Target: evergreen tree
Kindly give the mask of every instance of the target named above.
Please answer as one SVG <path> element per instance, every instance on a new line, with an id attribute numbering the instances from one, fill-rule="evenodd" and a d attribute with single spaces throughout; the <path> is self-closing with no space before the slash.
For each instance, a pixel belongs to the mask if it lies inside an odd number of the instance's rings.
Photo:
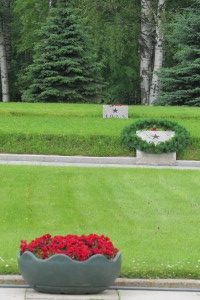
<path id="1" fill-rule="evenodd" d="M 161 73 L 161 77 L 162 87 L 163 91 L 159 101 L 160 104 L 179 105 L 185 105 L 200 106 L 200 88 L 199 84 L 200 80 L 200 7 L 197 0 L 197 6 L 195 7 L 195 11 L 189 11 L 180 16 L 177 21 L 174 25 L 174 29 L 171 38 L 174 43 L 178 44 L 178 49 L 175 55 L 177 63 L 176 65 L 170 68 L 164 68 Z"/>
<path id="2" fill-rule="evenodd" d="M 29 83 L 28 88 L 22 93 L 22 101 L 33 102 L 82 102 L 95 101 L 98 97 L 101 91 L 102 83 L 100 75 L 100 66 L 95 60 L 94 56 L 89 46 L 89 41 L 79 25 L 71 7 L 68 1 L 59 1 L 55 8 L 51 8 L 49 16 L 46 23 L 41 30 L 41 39 L 36 45 L 33 63 L 28 69 L 26 76 Z"/>
<path id="3" fill-rule="evenodd" d="M 138 43 L 140 24 L 140 6 L 138 0 L 73 0 L 73 4 L 74 6 L 82 17 L 83 24 L 88 25 L 89 30 L 94 42 L 98 58 L 103 61 L 103 78 L 108 83 L 104 90 L 105 94 L 104 101 L 108 103 L 121 103 L 134 104 L 139 102 L 140 98 L 140 94 L 139 85 L 140 81 L 139 72 L 139 47 Z"/>

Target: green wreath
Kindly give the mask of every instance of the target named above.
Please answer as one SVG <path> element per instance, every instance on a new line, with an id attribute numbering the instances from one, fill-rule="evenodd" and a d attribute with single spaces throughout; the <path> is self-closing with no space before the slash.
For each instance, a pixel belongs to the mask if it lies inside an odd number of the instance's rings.
<path id="1" fill-rule="evenodd" d="M 135 149 L 143 151 L 149 153 L 164 153 L 179 152 L 185 148 L 191 142 L 190 135 L 185 128 L 174 122 L 165 120 L 151 119 L 147 119 L 145 120 L 140 120 L 129 126 L 124 129 L 121 136 L 122 144 L 129 148 L 131 151 Z M 152 142 L 148 142 L 141 139 L 136 133 L 136 131 L 141 130 L 151 130 L 155 126 L 159 130 L 169 130 L 175 132 L 175 136 L 168 140 L 160 143 L 156 145 Z"/>

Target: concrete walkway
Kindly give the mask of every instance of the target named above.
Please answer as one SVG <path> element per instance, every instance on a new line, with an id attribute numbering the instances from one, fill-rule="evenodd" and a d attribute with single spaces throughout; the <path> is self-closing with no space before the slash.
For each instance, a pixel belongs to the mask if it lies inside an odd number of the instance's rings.
<path id="1" fill-rule="evenodd" d="M 30 165 L 53 166 L 67 166 L 90 167 L 105 167 L 138 168 L 164 168 L 169 169 L 167 168 L 174 169 L 195 169 L 200 170 L 200 161 L 195 161 L 177 160 L 175 165 L 171 166 L 167 165 L 140 165 L 136 163 L 136 157 L 97 157 L 75 156 L 68 156 L 46 155 L 39 155 L 17 154 L 0 154 L 0 164 L 17 165 Z"/>
<path id="2" fill-rule="evenodd" d="M 101 294 L 95 295 L 60 295 L 46 294 L 38 293 L 31 289 L 27 288 L 0 288 L 0 300 L 200 300 L 200 292 L 196 292 L 170 291 L 132 290 L 133 291 L 127 290 L 107 290 Z"/>

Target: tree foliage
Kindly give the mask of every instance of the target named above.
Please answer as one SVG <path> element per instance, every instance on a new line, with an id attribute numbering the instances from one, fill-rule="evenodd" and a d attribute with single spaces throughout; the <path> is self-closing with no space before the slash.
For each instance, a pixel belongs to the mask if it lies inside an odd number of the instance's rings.
<path id="1" fill-rule="evenodd" d="M 15 0 L 13 7 L 14 14 L 13 27 L 15 43 L 15 47 L 19 55 L 25 52 L 33 52 L 34 44 L 39 40 L 38 32 L 41 28 L 41 27 L 46 21 L 49 12 L 48 1 L 46 0 L 40 1 L 42 0 L 28 0 L 24 1 L 20 0 Z"/>
<path id="2" fill-rule="evenodd" d="M 12 7 L 12 16 L 13 14 L 12 23 L 12 64 L 13 62 L 12 71 L 12 101 L 20 101 L 21 97 L 21 90 L 25 88 L 25 83 L 23 79 L 23 75 L 27 67 L 32 63 L 33 59 L 34 50 L 34 46 L 40 39 L 38 32 L 46 21 L 49 12 L 47 0 L 42 1 L 38 0 L 14 0 Z"/>
<path id="3" fill-rule="evenodd" d="M 101 102 L 122 103 L 140 103 L 140 58 L 139 54 L 140 44 L 140 8 L 141 0 L 74 0 L 70 1 L 73 6 L 73 13 L 80 18 L 82 30 L 91 36 L 93 43 L 88 45 L 96 54 L 98 62 L 103 65 L 102 74 L 104 80 L 108 83 L 103 89 L 104 95 Z M 21 91 L 27 87 L 27 83 L 24 79 L 25 68 L 32 64 L 35 53 L 35 45 L 41 41 L 40 29 L 45 25 L 52 6 L 54 7 L 59 0 L 9 0 L 12 4 L 9 10 L 7 19 L 12 25 L 12 59 L 10 81 L 12 100 L 21 101 Z M 179 51 L 179 46 L 166 39 L 167 35 L 172 33 L 172 28 L 171 24 L 176 20 L 178 14 L 186 8 L 196 7 L 199 0 L 182 0 L 167 0 L 166 4 L 166 22 L 163 27 L 165 38 L 164 65 L 170 67 L 177 64 L 176 52 Z M 158 0 L 151 0 L 154 13 L 155 15 Z M 0 0 L 0 2 L 7 2 L 6 0 Z M 64 3 L 69 1 L 62 0 Z"/>
<path id="4" fill-rule="evenodd" d="M 36 45 L 33 63 L 29 67 L 26 75 L 28 79 L 29 87 L 23 91 L 22 100 L 36 102 L 40 101 L 49 102 L 79 102 L 94 101 L 100 93 L 101 88 L 100 69 L 88 47 L 90 43 L 77 21 L 77 17 L 74 16 L 73 11 L 68 3 L 58 2 L 56 7 L 52 8 L 45 24 L 40 31 L 40 40 Z"/>
<path id="5" fill-rule="evenodd" d="M 176 21 L 173 25 L 173 30 L 170 39 L 171 43 L 177 45 L 177 50 L 175 54 L 176 65 L 170 68 L 164 68 L 161 74 L 162 85 L 163 91 L 159 103 L 164 104 L 181 105 L 185 104 L 187 105 L 200 106 L 200 89 L 199 85 L 200 77 L 200 17 L 199 15 L 200 11 L 200 7 L 198 6 L 192 11 L 187 11 L 179 16 Z"/>
<path id="6" fill-rule="evenodd" d="M 106 1 L 102 0 L 74 0 L 74 7 L 78 13 L 82 18 L 82 22 L 83 26 L 87 25 L 88 31 L 94 42 L 94 46 L 98 59 L 103 65 L 103 78 L 109 84 L 104 88 L 105 94 L 104 101 L 121 103 L 137 103 L 139 100 L 139 66 L 139 44 L 138 44 L 140 25 L 139 21 L 140 17 L 138 0 L 110 0 Z"/>

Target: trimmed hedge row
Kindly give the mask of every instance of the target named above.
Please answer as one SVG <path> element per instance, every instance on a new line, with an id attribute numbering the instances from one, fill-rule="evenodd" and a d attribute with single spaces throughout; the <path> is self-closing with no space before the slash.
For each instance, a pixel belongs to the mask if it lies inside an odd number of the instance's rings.
<path id="1" fill-rule="evenodd" d="M 131 151 L 126 147 L 122 145 L 120 140 L 118 136 L 94 135 L 77 135 L 40 134 L 7 133 L 3 132 L 0 132 L 0 153 L 10 153 L 33 154 L 44 154 L 67 155 L 74 155 L 97 156 L 134 156 L 135 150 Z M 200 160 L 200 139 L 193 137 L 191 142 L 188 148 L 184 151 L 178 154 L 178 159 L 193 160 Z"/>
<path id="2" fill-rule="evenodd" d="M 150 119 L 140 120 L 129 126 L 124 129 L 121 136 L 122 144 L 126 146 L 131 151 L 135 149 L 150 153 L 162 153 L 179 152 L 186 148 L 189 144 L 191 140 L 190 135 L 187 130 L 175 122 L 170 121 L 166 120 Z M 160 130 L 164 130 L 162 131 L 169 130 L 175 132 L 175 136 L 165 142 L 162 142 L 156 145 L 152 142 L 150 143 L 140 138 L 137 134 L 137 130 L 150 130 L 154 125 Z"/>
<path id="3" fill-rule="evenodd" d="M 134 152 L 130 153 L 128 149 L 124 149 L 120 142 L 119 137 L 115 137 L 95 135 L 81 135 L 43 134 L 34 134 L 12 133 L 4 133 L 0 132 L 0 153 L 7 153 L 30 154 L 65 155 L 73 156 L 71 155 L 94 156 L 123 156 L 134 155 Z"/>

